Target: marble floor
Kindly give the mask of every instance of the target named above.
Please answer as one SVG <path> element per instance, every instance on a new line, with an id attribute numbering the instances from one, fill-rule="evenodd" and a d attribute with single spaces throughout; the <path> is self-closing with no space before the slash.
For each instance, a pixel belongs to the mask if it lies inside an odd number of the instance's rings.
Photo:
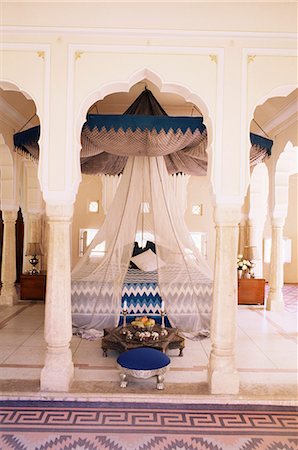
<path id="1" fill-rule="evenodd" d="M 237 367 L 240 379 L 240 393 L 235 396 L 212 396 L 208 394 L 207 377 L 207 366 L 211 340 L 207 338 L 200 341 L 187 340 L 183 357 L 178 356 L 179 350 L 170 350 L 168 353 L 172 361 L 170 369 L 166 376 L 166 383 L 164 391 L 156 391 L 154 380 L 131 380 L 125 390 L 119 387 L 119 373 L 116 363 L 117 352 L 108 351 L 108 358 L 102 355 L 100 340 L 90 341 L 73 336 L 71 346 L 75 368 L 75 380 L 69 393 L 65 394 L 47 394 L 39 391 L 39 377 L 44 361 L 46 346 L 43 334 L 44 302 L 21 301 L 12 307 L 0 306 L 0 398 L 45 398 L 90 400 L 108 397 L 118 399 L 124 397 L 134 399 L 144 397 L 162 401 L 167 397 L 168 401 L 177 401 L 177 397 L 188 402 L 202 400 L 211 402 L 283 402 L 287 404 L 297 404 L 297 285 L 284 285 L 285 308 L 284 312 L 267 312 L 263 306 L 238 306 Z"/>

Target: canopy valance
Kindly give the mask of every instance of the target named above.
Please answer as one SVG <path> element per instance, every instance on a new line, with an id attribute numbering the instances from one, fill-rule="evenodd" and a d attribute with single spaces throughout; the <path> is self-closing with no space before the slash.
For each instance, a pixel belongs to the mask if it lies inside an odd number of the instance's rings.
<path id="1" fill-rule="evenodd" d="M 169 117 L 150 91 L 146 88 L 122 115 L 88 114 L 82 129 L 81 140 L 82 145 L 81 154 L 81 167 L 82 173 L 91 174 L 102 174 L 114 175 L 122 173 L 127 162 L 128 156 L 164 156 L 167 172 L 171 174 L 180 172 L 192 175 L 206 175 L 207 170 L 208 156 L 206 151 L 207 145 L 207 131 L 203 121 L 203 117 L 191 117 L 185 116 Z M 38 142 L 40 135 L 40 126 L 14 134 L 14 144 L 16 149 L 36 159 L 40 156 Z M 250 139 L 252 144 L 250 159 L 251 165 L 261 162 L 271 154 L 272 140 L 250 133 Z"/>

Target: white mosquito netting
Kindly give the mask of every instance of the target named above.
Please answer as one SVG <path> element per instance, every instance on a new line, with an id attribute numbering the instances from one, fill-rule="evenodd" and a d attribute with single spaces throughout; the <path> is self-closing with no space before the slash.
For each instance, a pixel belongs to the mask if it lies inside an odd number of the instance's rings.
<path id="1" fill-rule="evenodd" d="M 171 325 L 193 336 L 207 335 L 210 327 L 212 296 L 212 277 L 211 270 L 195 245 L 183 219 L 183 215 L 177 206 L 169 174 L 163 157 L 129 156 L 113 202 L 102 226 L 85 253 L 72 272 L 72 301 L 76 303 L 77 310 L 88 308 L 89 315 L 86 323 L 74 323 L 75 327 L 100 330 L 117 326 L 121 310 L 121 292 L 132 254 L 137 229 L 141 227 L 155 237 L 157 270 L 159 291 L 165 306 L 165 310 Z M 149 204 L 149 213 L 143 214 L 142 210 L 144 203 Z M 95 252 L 96 247 L 102 250 Z"/>

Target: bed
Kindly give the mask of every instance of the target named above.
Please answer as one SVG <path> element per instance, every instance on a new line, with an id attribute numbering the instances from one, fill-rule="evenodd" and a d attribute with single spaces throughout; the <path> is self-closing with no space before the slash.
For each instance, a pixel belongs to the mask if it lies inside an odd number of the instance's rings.
<path id="1" fill-rule="evenodd" d="M 110 308 L 114 285 L 105 284 L 104 290 L 98 281 L 77 281 L 72 283 L 72 312 L 73 324 L 75 328 L 94 328 L 100 330 L 111 327 L 115 327 L 123 323 L 123 306 L 127 304 L 127 322 L 131 321 L 138 316 L 147 316 L 155 319 L 157 323 L 161 322 L 162 291 L 167 300 L 165 319 L 165 325 L 170 327 L 170 322 L 179 328 L 183 329 L 183 324 L 187 330 L 195 329 L 200 330 L 200 334 L 205 335 L 209 333 L 212 305 L 212 284 L 209 279 L 196 282 L 194 273 L 192 277 L 193 281 L 190 287 L 188 282 L 176 281 L 177 265 L 167 266 L 167 276 L 164 280 L 162 290 L 158 285 L 158 270 L 141 270 L 135 266 L 134 261 L 139 261 L 138 257 L 143 254 L 147 255 L 149 250 L 155 252 L 155 245 L 148 241 L 146 247 L 142 249 L 135 245 L 130 265 L 125 277 L 121 293 L 121 301 L 116 303 L 114 311 Z M 189 268 L 185 278 L 189 275 Z M 181 266 L 179 272 L 181 276 Z"/>
<path id="2" fill-rule="evenodd" d="M 121 311 L 118 325 L 123 324 L 123 316 L 122 312 L 125 301 L 127 306 L 127 321 L 130 322 L 136 317 L 141 316 L 147 316 L 155 319 L 157 323 L 161 323 L 161 316 L 160 314 L 162 301 L 158 285 L 158 278 L 157 271 L 146 271 L 140 270 L 131 260 L 123 285 L 121 299 Z M 95 304 L 98 297 L 104 295 L 99 284 L 95 282 L 87 282 L 81 281 L 72 283 L 72 317 L 74 326 L 79 328 L 85 325 L 88 321 L 91 315 L 102 315 L 104 312 L 100 303 Z M 148 240 L 145 248 L 141 248 L 135 242 L 132 258 L 146 252 L 148 250 L 155 252 L 155 244 Z M 165 314 L 165 324 L 169 326 L 168 320 Z"/>

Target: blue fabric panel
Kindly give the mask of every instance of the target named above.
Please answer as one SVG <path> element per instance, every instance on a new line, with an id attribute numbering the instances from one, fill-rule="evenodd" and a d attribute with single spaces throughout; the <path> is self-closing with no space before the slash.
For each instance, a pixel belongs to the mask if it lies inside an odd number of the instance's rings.
<path id="1" fill-rule="evenodd" d="M 17 133 L 16 132 L 13 136 L 14 142 L 14 146 L 18 148 L 21 148 L 26 145 L 30 144 L 37 143 L 40 137 L 40 126 L 36 126 L 27 130 Z"/>
<path id="2" fill-rule="evenodd" d="M 252 145 L 256 145 L 258 146 L 266 149 L 269 156 L 271 155 L 271 151 L 273 143 L 274 142 L 270 139 L 257 135 L 253 133 L 250 133 L 250 140 Z"/>
<path id="3" fill-rule="evenodd" d="M 145 248 L 141 248 L 139 247 L 137 242 L 134 243 L 134 247 L 132 257 L 133 255 L 133 257 L 143 253 L 150 249 L 151 249 L 152 252 L 156 254 L 156 248 L 155 243 L 151 242 L 152 241 L 148 241 L 146 242 L 146 246 Z"/>
<path id="4" fill-rule="evenodd" d="M 162 130 L 168 132 L 171 128 L 176 132 L 179 128 L 184 133 L 188 128 L 193 132 L 197 129 L 199 129 L 201 133 L 206 129 L 202 117 L 189 117 L 179 116 L 175 117 L 147 115 L 109 115 L 87 114 L 87 124 L 91 130 L 96 127 L 99 131 L 104 127 L 108 130 L 114 129 L 116 131 L 120 129 L 125 131 L 130 128 L 133 131 L 139 129 L 143 131 L 146 130 L 152 131 L 154 128 L 158 133 Z"/>
<path id="5" fill-rule="evenodd" d="M 150 370 L 159 369 L 166 366 L 170 363 L 170 359 L 167 355 L 156 349 L 151 348 L 147 347 L 140 347 L 138 348 L 129 350 L 120 354 L 117 360 L 118 364 L 123 367 L 128 369 L 141 370 Z"/>

